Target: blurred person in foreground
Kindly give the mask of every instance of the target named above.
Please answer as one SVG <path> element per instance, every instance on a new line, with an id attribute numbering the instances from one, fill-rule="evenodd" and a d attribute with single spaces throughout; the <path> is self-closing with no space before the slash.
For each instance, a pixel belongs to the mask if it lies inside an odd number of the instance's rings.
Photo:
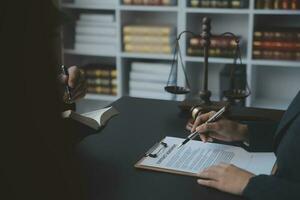
<path id="1" fill-rule="evenodd" d="M 76 135 L 61 119 L 61 112 L 63 107 L 59 90 L 58 71 L 59 67 L 53 41 L 54 31 L 59 23 L 57 11 L 50 0 L 29 0 L 25 1 L 1 1 L 0 13 L 1 85 L 1 95 L 2 115 L 0 147 L 1 156 L 0 179 L 0 199 L 60 200 L 77 200 L 86 199 L 86 192 L 78 163 L 74 151 L 74 146 L 77 140 Z M 70 67 L 70 77 L 61 77 L 61 83 L 68 83 L 74 90 L 74 100 L 82 97 L 85 93 L 77 67 Z"/>

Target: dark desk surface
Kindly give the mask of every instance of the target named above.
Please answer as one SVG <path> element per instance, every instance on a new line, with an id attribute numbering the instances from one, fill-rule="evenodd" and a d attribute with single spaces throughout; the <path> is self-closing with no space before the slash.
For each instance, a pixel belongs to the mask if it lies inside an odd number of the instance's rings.
<path id="1" fill-rule="evenodd" d="M 87 137 L 79 144 L 79 151 L 82 158 L 88 180 L 89 195 L 89 199 L 94 200 L 110 200 L 114 199 L 123 200 L 152 200 L 156 199 L 171 200 L 190 200 L 194 199 L 213 200 L 233 200 L 241 198 L 201 186 L 196 183 L 196 178 L 143 170 L 134 168 L 134 165 L 148 149 L 165 136 L 172 136 L 185 137 L 186 131 L 184 131 L 186 120 L 179 117 L 179 113 L 178 102 L 140 99 L 127 97 L 123 97 L 112 104 L 120 111 L 120 114 L 112 119 L 105 128 L 98 133 Z"/>

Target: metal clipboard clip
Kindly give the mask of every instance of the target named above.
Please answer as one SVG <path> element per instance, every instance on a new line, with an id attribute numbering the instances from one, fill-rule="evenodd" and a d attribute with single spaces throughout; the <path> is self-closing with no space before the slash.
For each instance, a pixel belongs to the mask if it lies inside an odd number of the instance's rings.
<path id="1" fill-rule="evenodd" d="M 167 143 L 160 141 L 162 142 L 157 143 L 150 149 L 146 152 L 145 156 L 148 157 L 154 158 L 158 157 L 159 154 L 163 152 L 164 152 L 164 150 L 168 147 Z"/>

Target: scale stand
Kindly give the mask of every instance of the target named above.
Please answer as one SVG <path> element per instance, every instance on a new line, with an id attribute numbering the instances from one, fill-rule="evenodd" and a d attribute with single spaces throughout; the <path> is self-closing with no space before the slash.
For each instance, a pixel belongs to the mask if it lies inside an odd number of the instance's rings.
<path id="1" fill-rule="evenodd" d="M 222 101 L 218 102 L 214 102 L 210 100 L 211 95 L 211 91 L 208 90 L 208 60 L 210 43 L 211 33 L 211 22 L 210 18 L 206 17 L 204 17 L 202 21 L 202 31 L 201 35 L 203 40 L 204 52 L 204 69 L 202 81 L 202 88 L 199 95 L 201 97 L 198 99 L 191 99 L 193 100 L 188 99 L 184 100 L 179 106 L 182 110 L 186 110 L 190 111 L 191 110 L 194 114 L 197 110 L 197 113 L 201 112 L 205 112 L 213 110 L 218 110 L 225 106 L 229 107 L 230 103 L 228 102 L 224 102 Z"/>

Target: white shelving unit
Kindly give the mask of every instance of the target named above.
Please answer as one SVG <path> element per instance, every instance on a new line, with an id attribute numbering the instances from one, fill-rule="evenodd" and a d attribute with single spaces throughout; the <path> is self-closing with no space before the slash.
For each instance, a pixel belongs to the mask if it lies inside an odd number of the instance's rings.
<path id="1" fill-rule="evenodd" d="M 252 59 L 252 53 L 253 31 L 255 30 L 257 18 L 270 19 L 275 16 L 284 16 L 284 18 L 299 19 L 300 15 L 300 11 L 284 10 L 258 10 L 254 8 L 255 0 L 249 0 L 249 8 L 243 9 L 222 9 L 200 8 L 191 8 L 187 6 L 187 1 L 178 0 L 178 5 L 174 6 L 136 6 L 122 5 L 122 1 L 118 0 L 115 6 L 87 5 L 79 5 L 72 3 L 63 3 L 62 8 L 76 12 L 83 12 L 87 11 L 96 13 L 111 12 L 115 13 L 118 33 L 117 44 L 118 51 L 114 54 L 100 54 L 96 52 L 83 52 L 67 49 L 63 52 L 67 55 L 74 55 L 93 56 L 113 58 L 117 68 L 118 74 L 118 96 L 100 95 L 87 95 L 87 99 L 95 99 L 99 100 L 112 101 L 124 95 L 128 95 L 128 65 L 132 60 L 161 61 L 171 61 L 174 56 L 166 54 L 154 54 L 128 53 L 122 51 L 122 25 L 130 23 L 130 20 L 135 20 L 134 22 L 150 24 L 164 23 L 169 19 L 171 24 L 177 26 L 177 33 L 187 29 L 199 33 L 201 25 L 201 17 L 208 16 L 212 18 L 212 32 L 217 34 L 229 31 L 242 36 L 244 40 L 242 50 L 243 62 L 246 66 L 247 75 L 247 79 L 252 91 L 252 95 L 247 99 L 246 106 L 286 109 L 296 91 L 300 89 L 300 62 L 294 61 L 258 60 Z M 183 36 L 180 42 L 183 55 L 183 60 L 190 76 L 195 76 L 196 83 L 200 82 L 203 58 L 199 57 L 193 57 L 186 55 L 186 35 Z M 232 59 L 222 58 L 209 58 L 210 65 L 209 86 L 215 96 L 218 92 L 219 88 L 219 82 L 214 80 L 223 65 L 233 63 Z M 272 74 L 278 74 L 278 71 L 287 71 L 283 75 L 289 76 L 291 68 L 293 73 L 298 75 L 299 79 L 292 75 L 293 80 L 290 81 L 290 87 L 297 88 L 283 93 L 288 96 L 280 97 L 281 93 L 278 91 L 278 97 L 274 94 L 270 94 L 270 91 L 276 92 L 273 87 L 280 87 L 282 81 L 286 81 L 290 77 L 283 77 L 272 81 Z M 178 80 L 181 85 L 185 83 L 184 74 L 180 70 Z M 267 80 L 272 82 L 262 87 L 258 84 L 265 84 L 263 79 L 264 75 L 268 76 Z M 294 20 L 293 25 L 297 24 L 300 28 L 300 20 Z M 194 71 L 200 72 L 198 74 L 192 73 Z M 274 19 L 272 23 L 277 23 Z M 182 96 L 177 99 L 182 100 Z M 262 88 L 266 90 L 262 92 Z"/>

